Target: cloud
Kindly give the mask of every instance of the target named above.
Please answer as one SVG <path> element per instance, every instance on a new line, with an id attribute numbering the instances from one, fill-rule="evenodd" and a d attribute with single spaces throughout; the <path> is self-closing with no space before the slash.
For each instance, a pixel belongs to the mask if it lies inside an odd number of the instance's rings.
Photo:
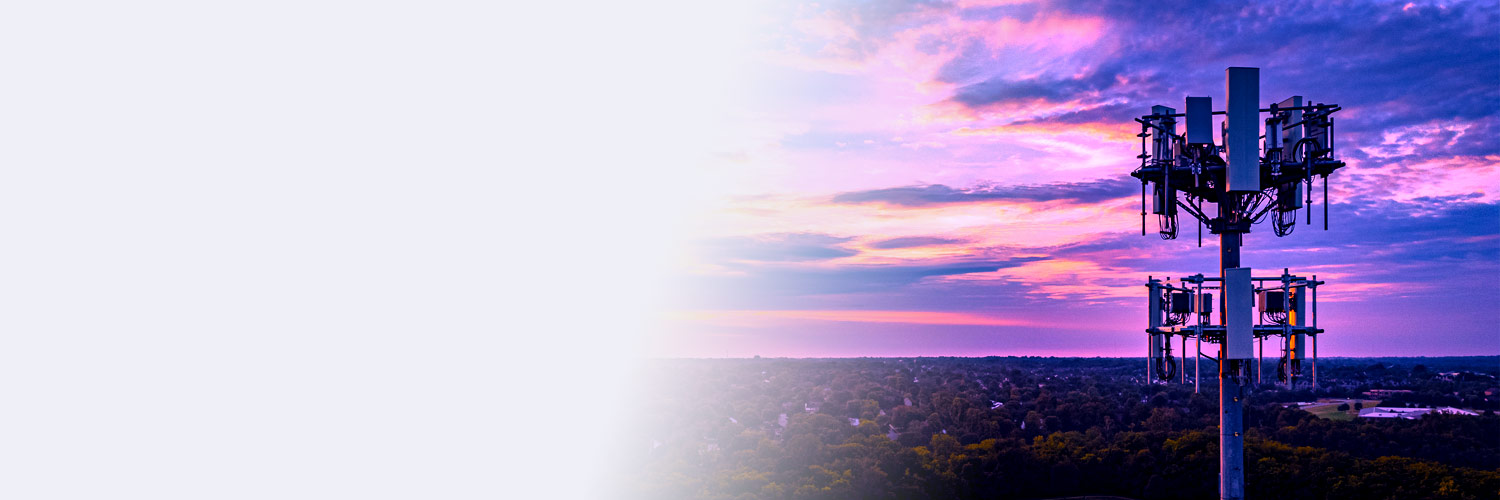
<path id="1" fill-rule="evenodd" d="M 784 233 L 763 235 L 751 237 L 737 237 L 723 238 L 707 241 L 700 246 L 710 259 L 732 261 L 793 262 L 825 260 L 857 255 L 858 251 L 843 247 L 842 244 L 850 240 L 825 234 L 805 233 Z"/>
<path id="2" fill-rule="evenodd" d="M 1206 95 L 1222 101 L 1223 69 L 1236 64 L 1262 68 L 1262 100 L 1267 103 L 1295 93 L 1318 102 L 1337 102 L 1346 108 L 1339 125 L 1351 145 L 1377 139 L 1389 128 L 1418 124 L 1441 125 L 1468 124 L 1477 133 L 1462 135 L 1457 142 L 1428 148 L 1427 154 L 1500 154 L 1500 124 L 1494 116 L 1500 111 L 1500 40 L 1492 28 L 1500 23 L 1500 9 L 1486 2 L 1450 2 L 1403 7 L 1403 3 L 1341 2 L 1280 2 L 1229 8 L 1217 3 L 1189 2 L 1148 9 L 1127 1 L 1048 2 L 1034 17 L 1104 19 L 1103 38 L 1087 47 L 1035 47 L 1022 51 L 974 43 L 952 52 L 931 79 L 957 85 L 947 101 L 975 111 L 1001 106 L 1010 121 L 1043 119 L 1074 106 L 1110 106 L 1094 118 L 1111 123 L 1128 123 L 1129 116 L 1143 114 L 1155 103 L 1181 108 L 1184 95 Z M 980 8 L 960 10 L 959 18 L 971 19 L 1018 14 Z M 948 29 L 955 36 L 966 36 L 963 29 Z"/>
<path id="3" fill-rule="evenodd" d="M 1154 97 L 1172 105 L 1184 95 L 1210 95 L 1221 100 L 1222 68 L 1235 64 L 1262 67 L 1262 99 L 1268 102 L 1283 95 L 1302 94 L 1315 101 L 1340 103 L 1351 111 L 1341 125 L 1352 134 L 1375 133 L 1391 127 L 1443 120 L 1467 121 L 1488 119 L 1500 111 L 1500 86 L 1493 84 L 1500 71 L 1500 37 L 1494 36 L 1494 26 L 1500 25 L 1500 11 L 1492 3 L 1454 2 L 1403 9 L 1403 3 L 1345 2 L 1281 2 L 1231 9 L 1209 3 L 1187 2 L 1173 7 L 1142 9 L 1133 2 L 1086 1 L 1053 6 L 1077 14 L 1100 15 L 1111 19 L 1113 36 L 1122 39 L 1121 50 L 1108 55 L 1127 67 L 1159 69 L 1161 91 Z M 1468 138 L 1494 144 L 1493 134 Z M 1192 26 L 1188 29 L 1147 29 L 1161 26 Z"/>
<path id="4" fill-rule="evenodd" d="M 680 277 L 681 305 L 690 309 L 725 309 L 748 308 L 762 309 L 811 308 L 842 309 L 856 307 L 922 307 L 925 301 L 910 301 L 892 298 L 918 293 L 915 289 L 932 285 L 936 279 L 972 274 L 989 273 L 1044 259 L 1046 257 L 1029 256 L 1004 259 L 961 259 L 944 262 L 919 262 L 908 264 L 853 265 L 814 265 L 807 263 L 776 263 L 742 262 L 724 263 L 731 272 L 712 274 L 695 274 Z M 859 296 L 873 298 L 859 305 Z"/>
<path id="5" fill-rule="evenodd" d="M 831 202 L 843 204 L 855 204 L 878 203 L 897 206 L 916 207 L 1012 200 L 1023 201 L 1041 201 L 1070 200 L 1086 203 L 1093 203 L 1128 196 L 1140 183 L 1122 175 L 1118 178 L 1042 185 L 985 186 L 963 189 L 957 189 L 942 185 L 907 186 L 842 193 L 833 197 Z"/>
<path id="6" fill-rule="evenodd" d="M 963 243 L 968 241 L 964 239 L 928 236 L 924 237 L 903 237 L 881 240 L 870 243 L 866 245 L 870 248 L 879 249 L 894 249 L 944 245 Z"/>
<path id="7" fill-rule="evenodd" d="M 1061 125 L 1101 125 L 1113 127 L 1126 127 L 1130 129 L 1139 128 L 1132 120 L 1144 114 L 1140 105 L 1119 103 L 1112 103 L 1103 105 L 1072 110 L 1054 115 L 1037 117 L 1019 120 L 1009 125 L 1016 126 L 1038 124 Z"/>
<path id="8" fill-rule="evenodd" d="M 1013 78 L 1008 75 L 997 75 L 981 82 L 958 87 L 951 99 L 971 108 L 979 108 L 993 104 L 1014 101 L 1027 101 L 1039 99 L 1055 102 L 1075 100 L 1080 97 L 1098 94 L 1120 85 L 1119 68 L 1112 67 L 1096 68 L 1084 75 L 1058 78 L 1046 77 Z M 945 77 L 940 73 L 937 78 L 941 80 Z"/>

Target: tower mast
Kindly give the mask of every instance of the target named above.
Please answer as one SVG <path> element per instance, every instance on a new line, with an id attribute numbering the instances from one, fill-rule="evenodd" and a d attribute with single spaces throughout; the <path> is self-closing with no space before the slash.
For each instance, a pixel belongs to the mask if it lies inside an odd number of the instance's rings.
<path id="1" fill-rule="evenodd" d="M 1256 338 L 1279 337 L 1287 347 L 1278 366 L 1280 378 L 1290 385 L 1300 377 L 1304 341 L 1322 332 L 1306 312 L 1316 310 L 1316 287 L 1324 283 L 1294 275 L 1285 269 L 1279 277 L 1256 277 L 1241 261 L 1241 248 L 1252 225 L 1274 213 L 1275 235 L 1286 236 L 1296 227 L 1298 209 L 1307 208 L 1310 225 L 1313 176 L 1327 177 L 1345 164 L 1334 157 L 1331 114 L 1341 109 L 1335 104 L 1303 104 L 1299 95 L 1265 109 L 1259 109 L 1259 68 L 1226 68 L 1226 111 L 1213 111 L 1209 97 L 1188 97 L 1183 115 L 1163 106 L 1153 106 L 1152 113 L 1136 120 L 1142 125 L 1141 166 L 1130 175 L 1142 180 L 1143 234 L 1147 184 L 1151 184 L 1153 213 L 1158 216 L 1160 237 L 1175 240 L 1179 207 L 1220 236 L 1220 267 L 1217 279 L 1197 274 L 1175 280 L 1148 279 L 1148 373 L 1161 382 L 1172 383 L 1177 366 L 1170 353 L 1171 336 L 1194 337 L 1197 342 L 1218 343 L 1220 415 L 1220 499 L 1241 500 L 1245 497 L 1243 407 Z M 1212 131 L 1213 115 L 1225 115 L 1221 145 L 1215 145 Z M 1212 290 L 1219 289 L 1218 325 L 1211 324 Z M 1185 117 L 1186 131 L 1182 136 L 1176 134 L 1177 117 Z M 1260 113 L 1269 113 L 1262 136 Z M 1217 205 L 1212 216 L 1204 207 L 1208 202 Z M 1300 194 L 1307 185 L 1307 207 Z M 1259 295 L 1259 316 L 1253 312 Z"/>

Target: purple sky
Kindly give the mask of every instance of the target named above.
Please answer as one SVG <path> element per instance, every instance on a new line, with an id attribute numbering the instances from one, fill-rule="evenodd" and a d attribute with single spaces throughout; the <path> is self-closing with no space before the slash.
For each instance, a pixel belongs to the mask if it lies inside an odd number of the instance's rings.
<path id="1" fill-rule="evenodd" d="M 739 41 L 709 66 L 734 82 L 715 97 L 725 111 L 709 135 L 716 156 L 702 164 L 707 200 L 685 231 L 692 235 L 677 268 L 670 326 L 651 342 L 651 353 L 665 356 L 1142 355 L 1145 277 L 1217 273 L 1217 238 L 1206 234 L 1202 249 L 1187 216 L 1176 241 L 1140 235 L 1138 183 L 1127 175 L 1138 163 L 1135 118 L 1157 104 L 1180 108 L 1187 95 L 1207 95 L 1222 109 L 1226 66 L 1260 67 L 1263 106 L 1295 94 L 1345 107 L 1336 117 L 1340 155 L 1349 165 L 1330 180 L 1332 230 L 1322 231 L 1322 210 L 1288 237 L 1276 239 L 1267 223 L 1247 234 L 1243 265 L 1315 275 L 1329 282 L 1320 292 L 1322 356 L 1500 354 L 1500 44 L 1500 11 L 1492 4 L 1278 2 L 1243 8 L 1214 7 L 1202 2 L 1140 4 L 1136 2 L 842 2 L 776 3 L 745 14 Z"/>

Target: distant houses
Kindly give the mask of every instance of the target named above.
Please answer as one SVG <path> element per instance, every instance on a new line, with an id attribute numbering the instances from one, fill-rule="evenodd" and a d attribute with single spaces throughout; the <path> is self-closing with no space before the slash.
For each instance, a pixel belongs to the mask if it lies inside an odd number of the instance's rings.
<path id="1" fill-rule="evenodd" d="M 1428 408 L 1408 408 L 1386 407 L 1373 407 L 1360 410 L 1359 418 L 1391 418 L 1416 419 L 1432 411 Z"/>
<path id="2" fill-rule="evenodd" d="M 1425 415 L 1435 413 L 1455 415 L 1478 416 L 1476 412 L 1451 407 L 1429 408 L 1374 407 L 1362 409 L 1359 414 L 1359 418 L 1396 418 L 1412 420 L 1420 418 Z"/>
<path id="3" fill-rule="evenodd" d="M 1364 392 L 1364 395 L 1373 398 L 1386 398 L 1398 394 L 1413 394 L 1412 390 L 1375 389 L 1374 389 Z"/>

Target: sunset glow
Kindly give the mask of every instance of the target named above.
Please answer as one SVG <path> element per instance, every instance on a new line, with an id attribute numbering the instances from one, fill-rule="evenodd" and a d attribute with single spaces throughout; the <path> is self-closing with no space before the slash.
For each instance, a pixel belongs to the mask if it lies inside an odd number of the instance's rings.
<path id="1" fill-rule="evenodd" d="M 1145 304 L 1139 288 L 1149 274 L 1159 277 L 1217 272 L 1217 239 L 1188 225 L 1174 242 L 1157 239 L 1154 218 L 1141 236 L 1140 185 L 1128 177 L 1140 145 L 1132 119 L 1156 104 L 1180 107 L 1186 95 L 1209 95 L 1221 107 L 1225 66 L 1261 67 L 1263 103 L 1300 93 L 1312 101 L 1340 103 L 1338 146 L 1348 167 L 1329 182 L 1331 231 L 1322 231 L 1322 211 L 1286 239 L 1259 225 L 1246 238 L 1246 266 L 1320 275 L 1330 281 L 1325 294 L 1328 355 L 1434 355 L 1499 351 L 1500 291 L 1500 151 L 1496 60 L 1473 55 L 1495 52 L 1494 10 L 1423 3 L 1359 3 L 1336 9 L 1267 4 L 1232 13 L 1205 6 L 1141 9 L 1130 3 L 984 2 L 885 4 L 827 2 L 760 6 L 745 43 L 730 54 L 742 89 L 718 102 L 723 116 L 699 173 L 710 190 L 687 218 L 685 250 L 675 266 L 673 320 L 653 354 L 673 356 L 745 356 L 775 351 L 816 356 L 938 352 L 960 328 L 968 340 L 950 346 L 966 353 L 1136 355 Z M 880 327 L 886 342 L 865 350 L 860 341 L 829 329 L 829 322 Z M 1018 343 L 1008 333 L 1018 328 L 1086 330 L 1094 337 L 1056 336 L 1049 342 Z M 1436 342 L 1408 343 L 1413 326 L 1431 321 L 1444 325 Z M 1342 32 L 1308 35 L 1297 27 L 1310 16 Z M 1328 53 L 1358 54 L 1334 68 L 1322 64 Z M 1477 281 L 1458 292 L 1436 280 Z M 1190 33 L 1158 29 L 1192 23 Z"/>

